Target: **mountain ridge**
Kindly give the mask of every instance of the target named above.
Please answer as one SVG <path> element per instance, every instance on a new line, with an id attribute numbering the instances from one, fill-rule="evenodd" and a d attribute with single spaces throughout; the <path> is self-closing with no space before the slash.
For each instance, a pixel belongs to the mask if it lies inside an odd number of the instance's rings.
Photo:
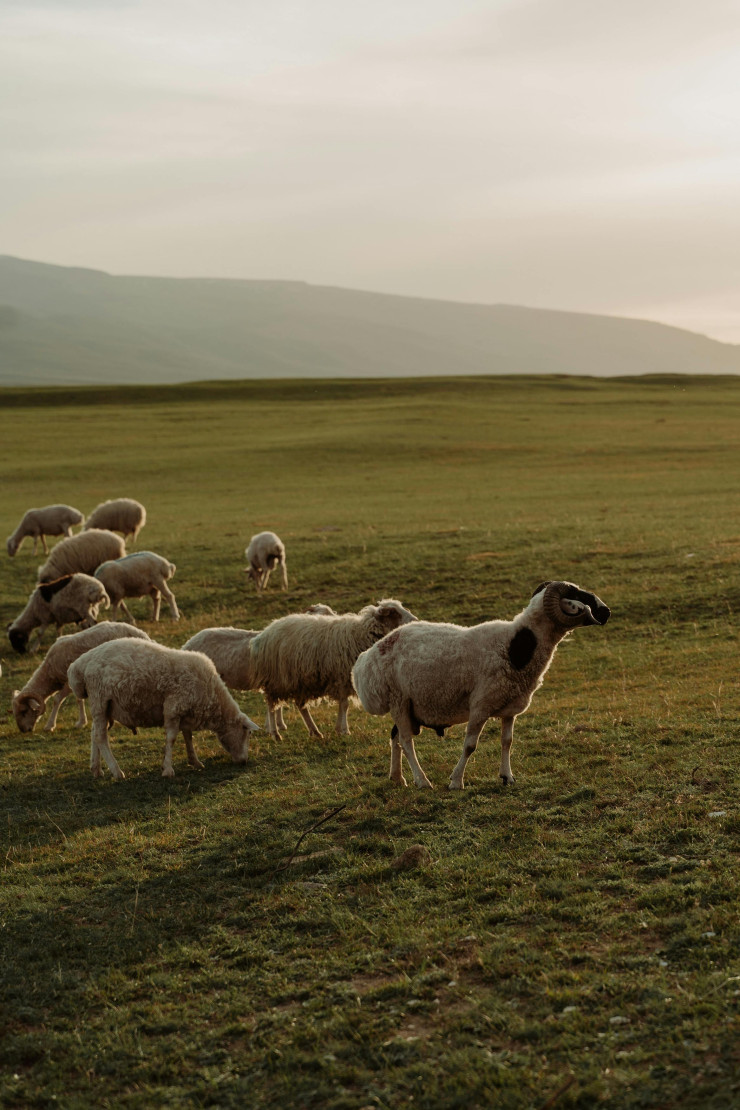
<path id="1" fill-rule="evenodd" d="M 504 304 L 486 304 L 404 296 L 275 279 L 177 278 L 111 274 L 87 267 L 67 267 L 0 255 L 0 386 L 171 383 L 213 379 L 431 376 L 497 374 L 566 374 L 604 376 L 662 373 L 740 374 L 740 347 L 672 326 L 647 320 Z"/>

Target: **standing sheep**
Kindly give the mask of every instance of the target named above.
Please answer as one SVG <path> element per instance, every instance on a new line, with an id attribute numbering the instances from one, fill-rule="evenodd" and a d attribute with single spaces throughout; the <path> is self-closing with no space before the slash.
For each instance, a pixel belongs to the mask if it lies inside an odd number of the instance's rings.
<path id="1" fill-rule="evenodd" d="M 146 633 L 129 625 L 106 621 L 79 632 L 59 637 L 49 649 L 43 661 L 20 691 L 14 691 L 12 706 L 16 722 L 21 733 L 32 732 L 51 694 L 56 694 L 50 714 L 45 726 L 45 731 L 53 731 L 60 708 L 71 691 L 67 683 L 67 671 L 70 664 L 81 655 L 92 648 L 110 640 L 128 637 L 149 640 Z M 87 722 L 84 701 L 78 700 L 78 718 L 75 727 L 83 727 Z"/>
<path id="2" fill-rule="evenodd" d="M 146 509 L 140 502 L 127 498 L 120 498 L 105 501 L 97 506 L 90 514 L 84 527 L 86 530 L 92 528 L 104 529 L 121 533 L 125 539 L 131 536 L 131 542 L 135 543 L 139 532 L 146 522 Z"/>
<path id="3" fill-rule="evenodd" d="M 189 639 L 183 646 L 182 650 L 201 652 L 211 659 L 224 683 L 231 689 L 242 690 L 251 690 L 255 687 L 253 670 L 251 660 L 251 643 L 258 634 L 256 630 L 248 630 L 230 627 L 217 627 L 202 630 Z M 276 709 L 276 725 L 278 731 L 286 729 L 281 706 Z M 271 726 L 268 715 L 267 727 Z"/>
<path id="4" fill-rule="evenodd" d="M 79 573 L 92 575 L 100 564 L 108 560 L 122 558 L 126 553 L 124 541 L 112 531 L 94 529 L 81 532 L 59 542 L 52 550 L 45 564 L 39 568 L 37 581 L 41 583 L 55 580 L 64 575 Z"/>
<path id="5" fill-rule="evenodd" d="M 246 569 L 246 573 L 255 583 L 257 592 L 261 593 L 266 587 L 271 571 L 279 564 L 281 568 L 282 582 L 282 589 L 287 589 L 288 583 L 286 557 L 284 544 L 274 532 L 266 531 L 253 535 L 245 552 L 246 559 L 249 565 Z"/>
<path id="6" fill-rule="evenodd" d="M 103 562 L 95 572 L 95 577 L 104 585 L 113 607 L 112 620 L 116 621 L 119 604 L 131 623 L 135 623 L 132 616 L 123 599 L 128 598 L 139 598 L 149 594 L 152 601 L 152 621 L 158 621 L 162 594 L 167 600 L 173 620 L 179 620 L 180 616 L 174 595 L 166 583 L 176 572 L 175 565 L 156 553 L 145 551 L 127 555 L 119 559 Z"/>
<path id="7" fill-rule="evenodd" d="M 417 786 L 432 787 L 419 764 L 412 739 L 425 726 L 440 732 L 453 724 L 467 722 L 463 751 L 449 782 L 450 789 L 463 789 L 466 762 L 477 746 L 479 736 L 489 717 L 502 718 L 502 753 L 500 776 L 506 785 L 514 781 L 509 760 L 515 718 L 526 710 L 553 657 L 559 641 L 571 630 L 582 625 L 605 625 L 610 615 L 610 609 L 595 595 L 563 580 L 540 584 L 527 607 L 511 621 L 494 620 L 468 628 L 450 624 L 421 622 L 399 630 L 361 654 L 353 668 L 354 687 L 364 708 L 372 714 L 392 714 L 390 779 L 405 786 L 400 756 L 405 754 Z"/>
<path id="8" fill-rule="evenodd" d="M 110 601 L 102 584 L 92 577 L 84 574 L 65 575 L 54 582 L 41 584 L 33 591 L 24 610 L 7 628 L 10 642 L 15 652 L 24 653 L 28 650 L 31 634 L 38 629 L 34 650 L 38 648 L 45 630 L 52 622 L 58 629 L 68 623 L 81 624 L 83 628 L 95 624 L 100 606 L 109 607 Z"/>
<path id="9" fill-rule="evenodd" d="M 68 671 L 68 685 L 78 699 L 88 698 L 92 721 L 91 770 L 95 778 L 101 774 L 101 752 L 114 778 L 125 778 L 110 749 L 108 731 L 114 720 L 135 731 L 139 727 L 165 727 L 165 748 L 162 775 L 173 778 L 172 746 L 182 730 L 190 765 L 198 769 L 203 767 L 195 751 L 192 734 L 197 729 L 212 729 L 234 763 L 247 763 L 249 732 L 259 728 L 240 708 L 229 693 L 211 661 L 202 654 L 171 649 L 150 641 L 124 639 L 105 643 L 88 651 L 71 664 Z"/>
<path id="10" fill-rule="evenodd" d="M 328 615 L 296 614 L 276 619 L 251 641 L 251 655 L 254 686 L 263 690 L 267 703 L 269 732 L 277 737 L 279 732 L 275 717 L 275 707 L 286 701 L 295 701 L 310 735 L 322 738 L 308 708 L 308 704 L 327 696 L 339 702 L 336 732 L 348 736 L 347 710 L 353 691 L 351 676 L 352 667 L 360 654 L 371 645 L 401 625 L 418 620 L 396 600 L 384 599 L 376 605 L 365 606 L 358 614 Z"/>
<path id="11" fill-rule="evenodd" d="M 36 554 L 39 538 L 43 547 L 44 552 L 47 556 L 49 552 L 45 536 L 65 535 L 69 538 L 72 534 L 72 526 L 82 523 L 85 518 L 79 510 L 65 504 L 57 504 L 27 511 L 12 535 L 8 537 L 6 544 L 9 557 L 15 556 L 26 537 L 33 537 L 33 546 L 32 555 Z"/>

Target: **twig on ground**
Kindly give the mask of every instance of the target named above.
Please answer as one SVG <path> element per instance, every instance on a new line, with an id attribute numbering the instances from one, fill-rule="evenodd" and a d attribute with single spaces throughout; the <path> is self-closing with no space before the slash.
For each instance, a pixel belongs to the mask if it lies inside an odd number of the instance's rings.
<path id="1" fill-rule="evenodd" d="M 273 878 L 282 871 L 288 868 L 293 861 L 303 840 L 307 835 L 346 808 L 347 802 L 324 814 L 320 819 L 305 830 L 298 839 L 290 856 L 287 861 L 275 869 L 271 877 Z"/>

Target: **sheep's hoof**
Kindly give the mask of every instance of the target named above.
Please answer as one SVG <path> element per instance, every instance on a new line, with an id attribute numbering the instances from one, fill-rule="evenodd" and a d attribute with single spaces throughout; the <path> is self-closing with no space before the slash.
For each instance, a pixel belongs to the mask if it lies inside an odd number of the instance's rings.
<path id="1" fill-rule="evenodd" d="M 500 777 L 504 786 L 510 785 L 514 783 L 515 781 L 514 777 L 505 775 L 502 774 Z"/>
<path id="2" fill-rule="evenodd" d="M 416 786 L 421 789 L 434 789 L 433 784 L 428 780 L 415 783 Z"/>
<path id="3" fill-rule="evenodd" d="M 204 764 L 197 758 L 189 761 L 191 767 L 198 770 L 204 770 Z"/>
<path id="4" fill-rule="evenodd" d="M 458 783 L 451 780 L 448 785 L 448 790 L 461 790 L 465 788 L 462 782 Z"/>
<path id="5" fill-rule="evenodd" d="M 390 780 L 395 784 L 405 787 L 407 786 L 407 782 L 404 776 L 401 774 L 397 776 L 389 776 Z"/>
<path id="6" fill-rule="evenodd" d="M 162 772 L 162 777 L 173 778 L 175 777 L 175 773 L 173 768 L 165 768 Z"/>

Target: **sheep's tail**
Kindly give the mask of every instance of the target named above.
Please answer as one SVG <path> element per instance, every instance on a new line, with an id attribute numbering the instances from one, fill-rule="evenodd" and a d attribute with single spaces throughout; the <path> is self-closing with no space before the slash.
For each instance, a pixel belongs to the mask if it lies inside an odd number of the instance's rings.
<path id="1" fill-rule="evenodd" d="M 377 653 L 371 647 L 359 656 L 352 671 L 352 679 L 354 688 L 362 706 L 368 712 L 375 715 L 382 715 L 390 711 L 390 698 L 388 686 L 384 676 L 383 669 L 379 664 Z"/>
<path id="2" fill-rule="evenodd" d="M 76 667 L 72 664 L 68 670 L 67 675 L 67 682 L 73 694 L 79 699 L 86 699 L 88 695 L 84 679 L 84 675 L 81 669 Z"/>

